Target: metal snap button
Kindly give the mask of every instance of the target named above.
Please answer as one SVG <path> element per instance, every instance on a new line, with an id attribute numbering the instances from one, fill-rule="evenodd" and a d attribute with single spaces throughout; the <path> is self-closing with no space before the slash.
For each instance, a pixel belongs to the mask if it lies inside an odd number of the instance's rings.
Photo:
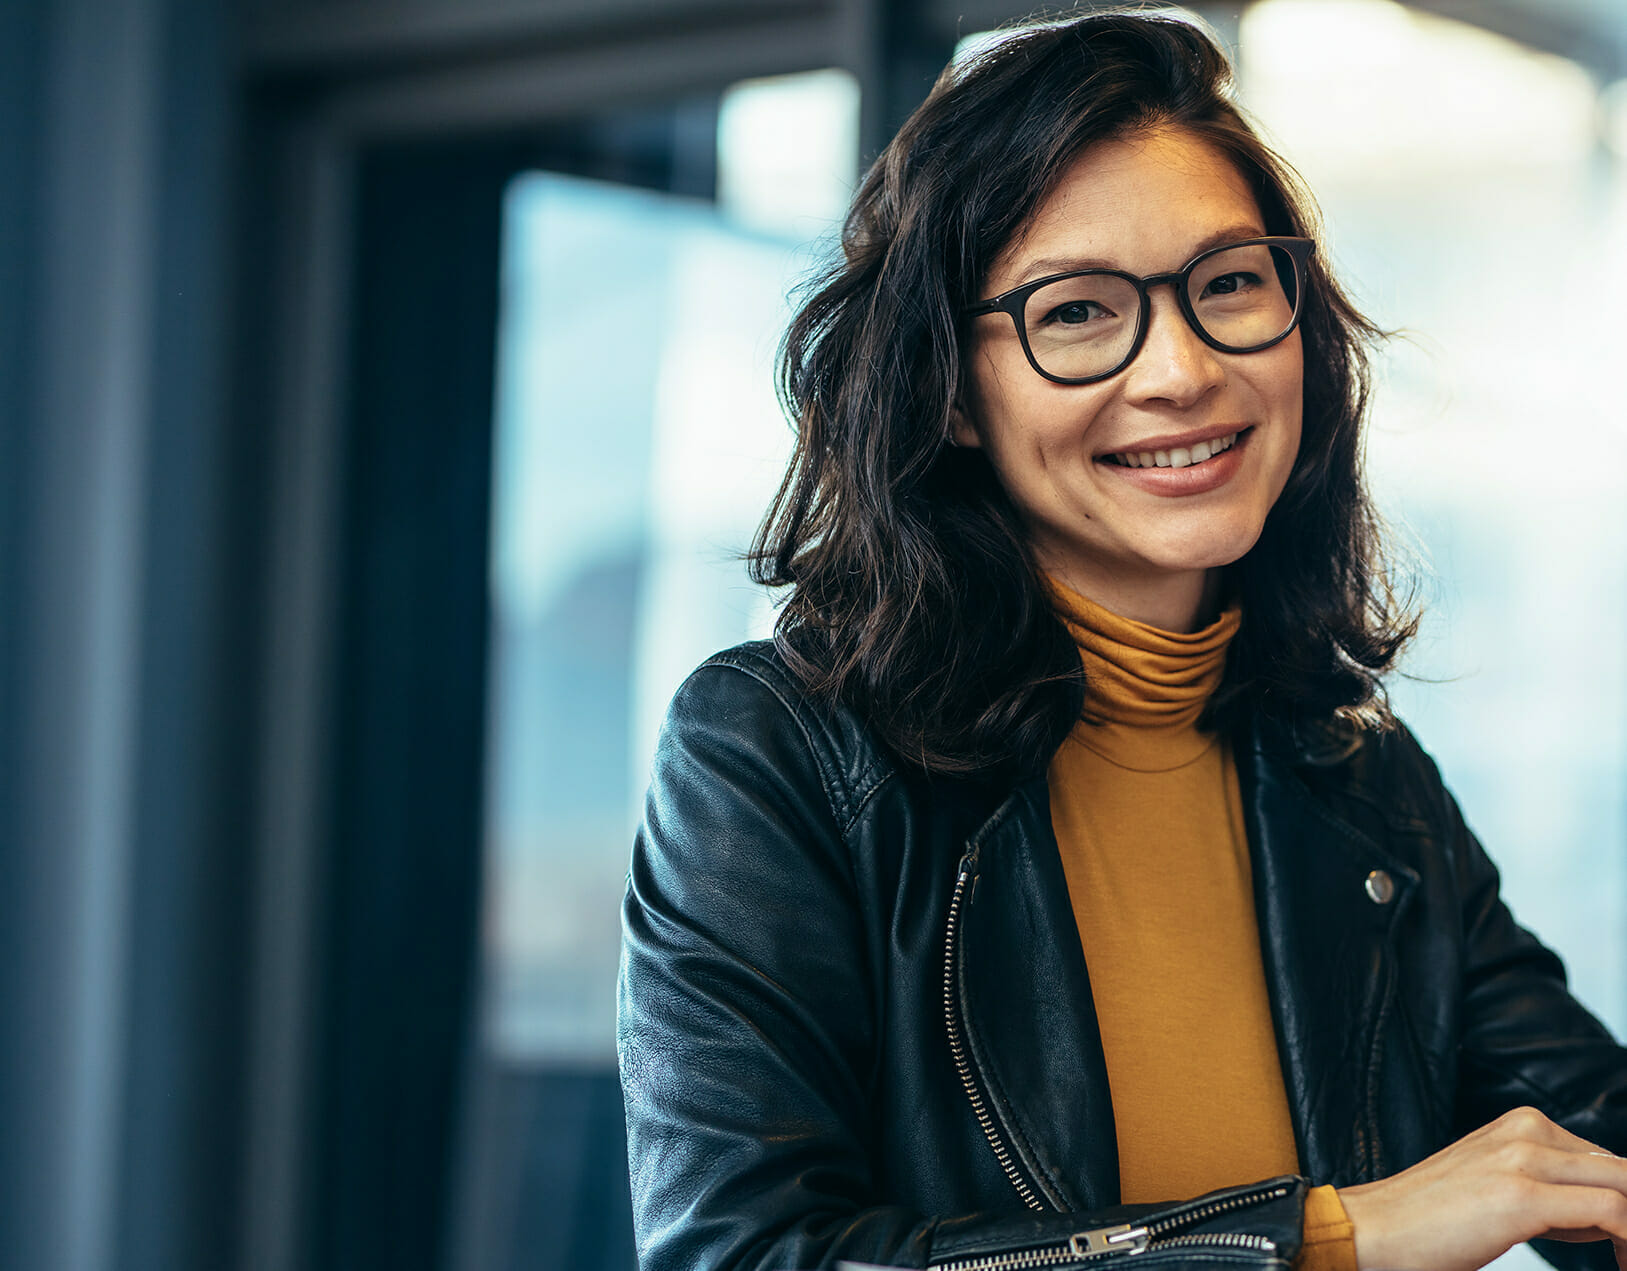
<path id="1" fill-rule="evenodd" d="M 1381 870 L 1374 870 L 1367 876 L 1364 885 L 1366 893 L 1371 901 L 1380 905 L 1385 905 L 1391 902 L 1395 893 L 1395 884 L 1388 872 Z"/>

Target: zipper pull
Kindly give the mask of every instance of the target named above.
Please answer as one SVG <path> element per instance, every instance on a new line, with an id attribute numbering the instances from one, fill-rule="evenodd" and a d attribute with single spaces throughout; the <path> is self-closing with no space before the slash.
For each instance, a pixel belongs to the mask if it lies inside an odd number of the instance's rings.
<path id="1" fill-rule="evenodd" d="M 1076 1259 L 1106 1253 L 1139 1253 L 1145 1250 L 1149 1241 L 1149 1229 L 1127 1224 L 1078 1233 L 1070 1237 L 1069 1250 Z"/>

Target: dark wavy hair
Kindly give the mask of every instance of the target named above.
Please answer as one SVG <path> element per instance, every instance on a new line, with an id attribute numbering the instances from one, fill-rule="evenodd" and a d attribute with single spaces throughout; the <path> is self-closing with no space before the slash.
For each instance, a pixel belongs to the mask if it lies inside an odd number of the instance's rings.
<path id="1" fill-rule="evenodd" d="M 1149 128 L 1180 127 L 1228 156 L 1255 192 L 1268 234 L 1314 236 L 1314 206 L 1288 165 L 1263 143 L 1230 100 L 1231 68 L 1200 28 L 1176 18 L 1119 11 L 1019 27 L 945 73 L 865 176 L 844 226 L 841 257 L 816 283 L 781 347 L 779 391 L 799 430 L 792 463 L 747 556 L 756 582 L 793 589 L 778 618 L 776 641 L 793 670 L 815 696 L 853 706 L 900 757 L 932 773 L 995 775 L 1042 771 L 1086 703 L 1080 659 L 1041 582 L 1022 522 L 981 451 L 945 445 L 952 409 L 963 388 L 964 306 L 977 300 L 989 268 L 1087 146 Z M 1360 473 L 1370 347 L 1381 334 L 1346 298 L 1318 255 L 1312 257 L 1301 325 L 1305 374 L 1302 442 L 1294 469 L 1255 546 L 1229 573 L 1244 619 L 1205 725 L 1230 730 L 1255 713 L 1303 723 L 1343 719 L 1381 727 L 1391 723 L 1380 680 L 1418 624 L 1391 588 L 1379 531 Z"/>

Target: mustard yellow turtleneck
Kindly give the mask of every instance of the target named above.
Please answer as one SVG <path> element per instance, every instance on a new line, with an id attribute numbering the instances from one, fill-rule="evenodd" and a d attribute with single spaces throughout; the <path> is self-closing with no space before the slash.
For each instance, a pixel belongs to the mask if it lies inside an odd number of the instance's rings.
<path id="1" fill-rule="evenodd" d="M 1238 780 L 1229 746 L 1198 727 L 1199 715 L 1222 678 L 1227 646 L 1241 623 L 1236 608 L 1193 634 L 1171 633 L 1118 616 L 1053 582 L 1057 606 L 1079 646 L 1087 678 L 1087 715 L 1061 747 L 1049 769 L 1051 815 L 1089 973 L 1113 1099 L 1123 1201 L 1154 1203 L 1299 1170 L 1298 1159 L 1265 984 Z M 1320 1187 L 1310 1193 L 1300 1271 L 1355 1271 L 1353 1230 L 1332 1187 Z"/>

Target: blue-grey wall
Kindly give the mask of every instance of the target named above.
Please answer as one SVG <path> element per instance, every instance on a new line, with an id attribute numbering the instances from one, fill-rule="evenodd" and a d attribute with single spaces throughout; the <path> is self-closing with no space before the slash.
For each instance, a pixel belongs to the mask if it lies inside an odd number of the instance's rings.
<path id="1" fill-rule="evenodd" d="M 68 1271 L 224 1267 L 231 1259 L 235 1115 L 243 867 L 220 832 L 233 815 L 230 733 L 224 590 L 234 585 L 223 550 L 235 459 L 224 394 L 232 97 L 231 6 L 204 0 L 13 0 L 0 7 L 0 697 L 0 1037 L 0 1266 Z"/>

